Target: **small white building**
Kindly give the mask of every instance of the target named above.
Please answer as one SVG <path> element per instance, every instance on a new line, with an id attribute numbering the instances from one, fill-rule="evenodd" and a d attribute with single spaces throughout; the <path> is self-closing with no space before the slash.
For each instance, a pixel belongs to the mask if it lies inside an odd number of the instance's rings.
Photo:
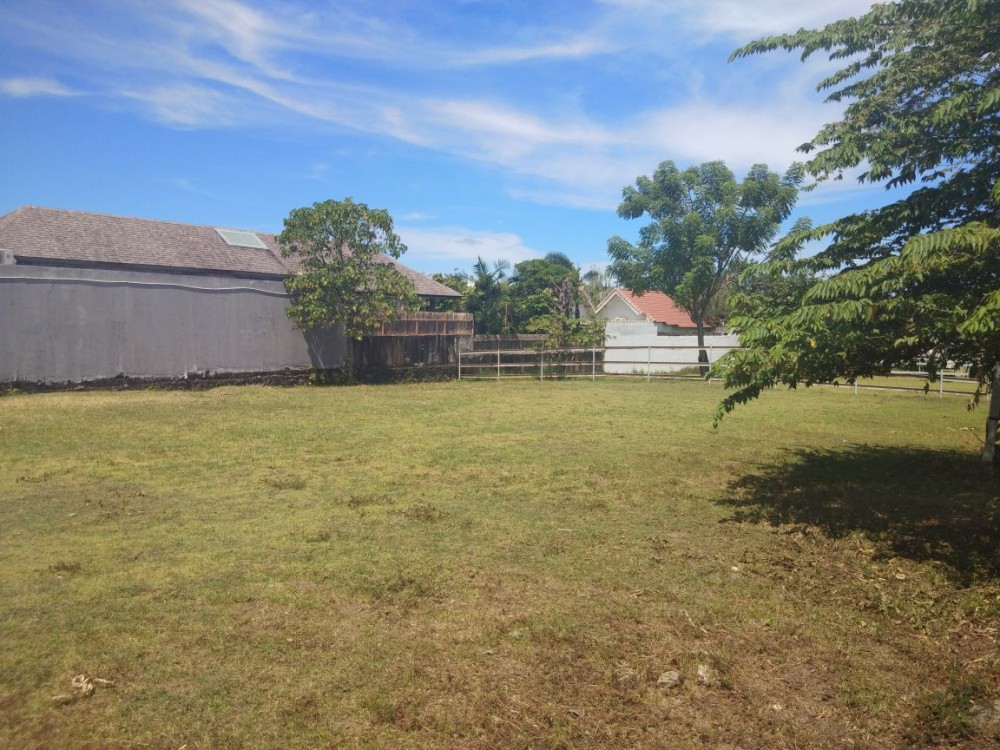
<path id="1" fill-rule="evenodd" d="M 595 315 L 609 322 L 620 323 L 645 323 L 655 325 L 656 335 L 694 335 L 698 328 L 688 313 L 677 305 L 670 296 L 658 291 L 649 291 L 639 296 L 627 289 L 616 288 L 609 295 L 595 310 Z"/>
<path id="2" fill-rule="evenodd" d="M 695 373 L 706 362 L 713 363 L 725 353 L 739 347 L 738 336 L 706 332 L 704 344 L 699 347 L 696 326 L 688 313 L 682 309 L 667 295 L 661 292 L 648 292 L 640 296 L 622 288 L 616 288 L 597 308 L 596 315 L 606 320 L 604 372 L 610 374 L 668 374 L 690 370 Z"/>

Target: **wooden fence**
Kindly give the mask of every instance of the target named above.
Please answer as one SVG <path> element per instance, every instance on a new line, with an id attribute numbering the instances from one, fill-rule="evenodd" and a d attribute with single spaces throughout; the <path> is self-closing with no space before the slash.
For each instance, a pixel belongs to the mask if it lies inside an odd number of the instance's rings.
<path id="1" fill-rule="evenodd" d="M 475 333 L 472 313 L 448 312 L 410 312 L 402 314 L 398 320 L 382 324 L 380 329 L 368 335 L 372 336 L 471 336 Z"/>

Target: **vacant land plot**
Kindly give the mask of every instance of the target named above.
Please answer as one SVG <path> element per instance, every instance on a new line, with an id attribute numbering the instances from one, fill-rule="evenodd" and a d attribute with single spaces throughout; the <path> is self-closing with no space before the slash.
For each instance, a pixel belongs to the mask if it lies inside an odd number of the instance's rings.
<path id="1" fill-rule="evenodd" d="M 24 748 L 591 747 L 667 748 L 986 747 L 999 740 L 1000 483 L 976 461 L 982 411 L 968 414 L 963 399 L 837 389 L 769 395 L 712 430 L 709 416 L 722 391 L 703 382 L 455 382 L 412 386 L 58 394 L 0 397 L 0 746 Z"/>

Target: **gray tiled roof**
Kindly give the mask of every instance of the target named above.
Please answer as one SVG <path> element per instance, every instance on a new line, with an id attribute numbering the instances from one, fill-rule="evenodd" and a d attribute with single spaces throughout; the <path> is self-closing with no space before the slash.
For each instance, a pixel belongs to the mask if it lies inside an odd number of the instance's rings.
<path id="1" fill-rule="evenodd" d="M 262 249 L 229 246 L 213 227 L 29 206 L 24 206 L 0 217 L 0 249 L 11 251 L 19 262 L 50 262 L 83 266 L 112 265 L 178 271 L 217 272 L 233 275 L 282 277 L 294 269 L 294 261 L 282 257 L 274 234 L 255 232 L 267 247 Z M 401 272 L 413 281 L 418 294 L 426 296 L 458 297 L 458 293 L 426 276 L 386 257 Z"/>

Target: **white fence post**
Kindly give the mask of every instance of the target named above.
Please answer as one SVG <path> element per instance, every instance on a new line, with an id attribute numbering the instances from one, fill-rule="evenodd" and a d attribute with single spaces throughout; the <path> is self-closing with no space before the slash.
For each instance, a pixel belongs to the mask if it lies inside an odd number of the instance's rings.
<path id="1" fill-rule="evenodd" d="M 944 388 L 944 371 L 943 367 L 939 374 L 939 398 L 943 398 Z"/>
<path id="2" fill-rule="evenodd" d="M 652 347 L 648 345 L 647 350 L 647 382 L 649 382 L 651 377 L 651 351 Z"/>
<path id="3" fill-rule="evenodd" d="M 596 381 L 596 347 L 592 351 L 592 381 Z"/>
<path id="4" fill-rule="evenodd" d="M 458 366 L 457 379 L 461 381 L 461 368 L 462 370 L 461 361 L 461 357 L 462 353 L 460 348 L 458 351 Z"/>
<path id="5" fill-rule="evenodd" d="M 500 381 L 501 377 L 501 352 L 498 347 L 497 354 L 497 380 Z"/>

